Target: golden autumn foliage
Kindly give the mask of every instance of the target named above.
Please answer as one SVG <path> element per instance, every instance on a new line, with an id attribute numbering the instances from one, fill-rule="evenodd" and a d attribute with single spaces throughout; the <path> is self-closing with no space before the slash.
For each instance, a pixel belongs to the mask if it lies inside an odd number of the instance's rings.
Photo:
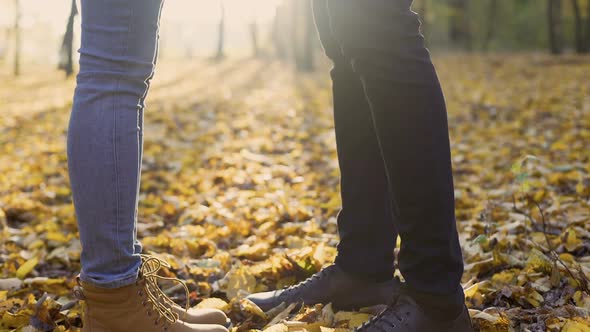
<path id="1" fill-rule="evenodd" d="M 172 266 L 163 273 L 188 280 L 191 306 L 224 309 L 233 320 L 235 331 L 262 330 L 266 332 L 346 332 L 370 318 L 379 308 L 367 308 L 359 312 L 335 312 L 331 305 L 307 306 L 293 313 L 294 306 L 281 306 L 265 313 L 243 297 L 249 293 L 288 286 L 306 278 L 334 259 L 337 240 L 336 216 L 339 208 L 339 183 L 332 118 L 330 85 L 326 71 L 298 76 L 280 64 L 241 59 L 214 64 L 203 61 L 161 64 L 148 103 L 138 230 L 146 252 L 167 260 Z M 436 58 L 448 103 L 456 189 L 457 220 L 465 261 L 464 289 L 477 331 L 590 331 L 590 83 L 590 61 L 586 58 L 550 58 L 542 56 L 452 56 Z M 77 331 L 81 325 L 80 308 L 71 293 L 80 265 L 80 247 L 67 177 L 65 139 L 73 81 L 55 82 L 54 73 L 41 71 L 17 80 L 2 77 L 0 88 L 0 331 Z M 171 284 L 162 284 L 164 291 L 181 304 L 185 292 Z"/>

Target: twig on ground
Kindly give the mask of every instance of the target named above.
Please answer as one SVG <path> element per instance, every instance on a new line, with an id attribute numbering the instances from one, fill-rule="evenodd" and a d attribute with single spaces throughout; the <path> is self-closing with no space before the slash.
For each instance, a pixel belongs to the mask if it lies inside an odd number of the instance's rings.
<path id="1" fill-rule="evenodd" d="M 526 196 L 527 200 L 533 203 L 538 210 L 540 214 L 541 218 L 542 229 L 547 245 L 550 256 L 554 263 L 559 262 L 568 273 L 578 284 L 582 290 L 589 294 L 590 294 L 590 287 L 589 289 L 590 282 L 583 272 L 576 276 L 566 264 L 559 256 L 556 251 L 549 238 L 548 231 L 548 223 L 546 219 L 545 214 L 542 208 L 539 203 L 532 199 L 528 196 Z M 539 223 L 532 217 L 532 215 L 518 208 L 516 204 L 516 197 L 512 194 L 513 204 L 513 210 L 518 213 L 525 215 L 533 224 Z"/>

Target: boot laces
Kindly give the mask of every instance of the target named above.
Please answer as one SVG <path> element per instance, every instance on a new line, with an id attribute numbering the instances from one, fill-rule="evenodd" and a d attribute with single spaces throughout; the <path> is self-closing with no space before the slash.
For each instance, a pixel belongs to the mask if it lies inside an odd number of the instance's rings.
<path id="1" fill-rule="evenodd" d="M 327 267 L 327 268 L 321 270 L 317 273 L 312 275 L 312 276 L 301 282 L 295 285 L 291 286 L 286 289 L 285 288 L 284 294 L 286 295 L 296 290 L 300 289 L 304 289 L 310 286 L 314 281 L 319 280 L 326 276 L 331 269 L 331 267 Z"/>
<path id="2" fill-rule="evenodd" d="M 171 268 L 170 264 L 163 260 L 153 256 L 145 255 L 141 255 L 142 263 L 140 269 L 141 278 L 145 281 L 145 294 L 148 300 L 152 305 L 158 316 L 155 321 L 155 325 L 159 325 L 161 319 L 164 319 L 164 323 L 173 324 L 181 317 L 171 309 L 176 305 L 162 290 L 157 283 L 160 280 L 172 281 L 180 283 L 183 287 L 186 293 L 185 316 L 188 311 L 190 306 L 189 297 L 189 291 L 185 282 L 177 278 L 173 278 L 161 276 L 157 273 L 163 268 Z"/>
<path id="3" fill-rule="evenodd" d="M 395 327 L 397 323 L 398 324 L 404 321 L 404 318 L 400 314 L 397 309 L 398 303 L 400 296 L 398 293 L 394 298 L 389 306 L 377 315 L 371 319 L 364 323 L 356 329 L 356 332 L 361 332 L 365 331 L 370 328 L 375 328 L 383 332 L 387 332 L 388 329 L 384 328 L 380 323 L 382 322 L 385 323 L 391 327 Z M 395 321 L 391 321 L 389 318 L 395 318 Z"/>

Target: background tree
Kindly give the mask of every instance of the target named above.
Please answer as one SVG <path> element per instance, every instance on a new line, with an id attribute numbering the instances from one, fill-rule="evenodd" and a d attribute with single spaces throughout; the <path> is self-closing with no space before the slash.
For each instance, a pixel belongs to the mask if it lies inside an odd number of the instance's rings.
<path id="1" fill-rule="evenodd" d="M 547 10 L 548 18 L 549 42 L 550 49 L 552 54 L 562 54 L 564 45 L 563 26 L 563 21 L 562 0 L 548 0 L 548 6 Z"/>
<path id="2" fill-rule="evenodd" d="M 496 34 L 497 21 L 498 5 L 498 0 L 490 0 L 489 7 L 489 15 L 487 23 L 486 33 L 483 42 L 483 47 L 482 45 L 483 50 L 487 52 L 489 49 L 490 44 L 494 38 Z"/>
<path id="3" fill-rule="evenodd" d="M 302 71 L 313 71 L 315 67 L 315 56 L 317 41 L 317 35 L 313 15 L 311 1 L 305 0 L 306 1 L 293 0 L 295 1 L 293 13 L 293 35 L 294 39 L 293 43 L 294 49 L 294 57 L 297 70 Z"/>
<path id="4" fill-rule="evenodd" d="M 78 13 L 78 9 L 76 4 L 76 0 L 71 0 L 71 9 L 69 17 L 66 25 L 66 29 L 63 40 L 60 52 L 60 59 L 58 69 L 65 71 L 67 78 L 73 74 L 73 50 L 74 28 L 74 20 Z"/>
<path id="5" fill-rule="evenodd" d="M 573 12 L 574 19 L 575 41 L 575 48 L 577 53 L 582 54 L 590 52 L 590 4 L 587 4 L 587 13 L 585 19 L 583 16 L 581 5 L 578 0 L 571 0 Z"/>
<path id="6" fill-rule="evenodd" d="M 313 17 L 313 11 L 311 1 L 303 1 L 304 27 L 303 25 L 304 34 L 303 51 L 303 55 L 302 62 L 299 67 L 301 70 L 308 71 L 313 71 L 315 68 L 315 54 L 317 49 L 316 47 L 318 38 L 317 36 L 315 24 Z"/>
<path id="7" fill-rule="evenodd" d="M 589 52 L 590 52 L 590 2 L 589 0 L 586 4 L 587 13 L 586 16 L 586 37 L 585 35 L 586 43 L 586 51 Z"/>
<path id="8" fill-rule="evenodd" d="M 250 23 L 249 29 L 252 42 L 252 48 L 253 56 L 255 57 L 259 57 L 260 55 L 260 51 L 258 39 L 258 25 L 256 19 L 252 19 L 254 20 Z"/>
<path id="9" fill-rule="evenodd" d="M 225 23 L 226 19 L 225 10 L 225 5 L 223 0 L 220 0 L 220 18 L 218 28 L 218 38 L 217 51 L 215 57 L 216 60 L 220 60 L 224 58 L 225 56 Z"/>
<path id="10" fill-rule="evenodd" d="M 449 10 L 450 13 L 449 18 L 449 36 L 452 44 L 468 51 L 472 49 L 470 18 L 468 11 L 468 0 L 448 0 Z"/>
<path id="11" fill-rule="evenodd" d="M 20 74 L 21 47 L 20 32 L 21 34 L 20 27 L 20 19 L 21 17 L 19 0 L 14 0 L 15 11 L 14 30 L 14 48 L 15 46 L 14 55 L 14 65 L 13 72 L 15 76 L 19 76 Z"/>
<path id="12" fill-rule="evenodd" d="M 1 33 L 0 44 L 0 62 L 4 61 L 7 55 L 6 52 L 8 47 L 7 46 L 9 42 L 10 38 L 10 28 L 0 29 Z"/>
<path id="13" fill-rule="evenodd" d="M 272 37 L 272 44 L 274 47 L 275 55 L 280 59 L 285 59 L 288 57 L 288 53 L 287 49 L 285 45 L 286 25 L 286 4 L 283 3 L 278 5 L 275 12 L 275 16 L 273 21 L 271 39 Z"/>

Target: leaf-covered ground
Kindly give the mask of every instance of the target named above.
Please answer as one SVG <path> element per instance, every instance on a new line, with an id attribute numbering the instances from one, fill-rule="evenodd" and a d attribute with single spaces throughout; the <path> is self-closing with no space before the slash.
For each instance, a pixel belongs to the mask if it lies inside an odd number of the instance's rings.
<path id="1" fill-rule="evenodd" d="M 335 217 L 339 207 L 337 162 L 332 118 L 330 86 L 326 69 L 314 74 L 296 75 L 279 63 L 237 59 L 215 64 L 204 61 L 162 63 L 148 101 L 141 202 L 138 228 L 146 251 L 168 261 L 173 267 L 163 273 L 188 280 L 191 305 L 222 308 L 230 315 L 237 330 L 338 332 L 353 328 L 369 318 L 376 308 L 357 312 L 334 312 L 330 306 L 308 307 L 295 313 L 284 307 L 265 314 L 242 297 L 247 293 L 287 286 L 307 277 L 333 260 L 337 241 Z M 448 101 L 456 185 L 456 208 L 466 267 L 463 281 L 471 314 L 478 331 L 590 331 L 590 222 L 590 58 L 552 58 L 530 55 L 485 57 L 484 56 L 442 56 L 436 60 Z M 67 178 L 65 136 L 74 81 L 59 82 L 55 73 L 39 70 L 17 80 L 2 76 L 0 86 L 0 331 L 41 328 L 75 332 L 81 326 L 80 309 L 70 292 L 79 269 L 80 248 Z M 168 283 L 162 287 L 180 304 L 185 300 L 183 290 Z"/>

